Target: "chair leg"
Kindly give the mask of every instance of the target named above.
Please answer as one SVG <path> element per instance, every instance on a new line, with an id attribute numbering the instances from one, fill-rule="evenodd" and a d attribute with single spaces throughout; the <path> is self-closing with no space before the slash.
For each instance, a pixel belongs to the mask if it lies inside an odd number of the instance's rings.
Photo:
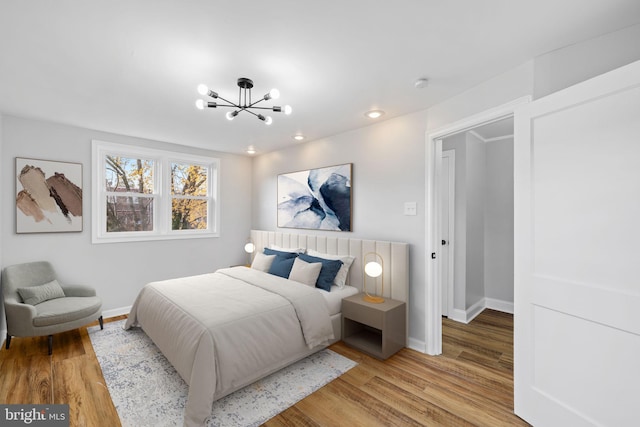
<path id="1" fill-rule="evenodd" d="M 100 316 L 98 320 L 99 320 L 100 328 L 102 330 L 104 329 L 103 322 L 103 316 Z"/>
<path id="2" fill-rule="evenodd" d="M 53 337 L 52 335 L 48 335 L 48 354 L 51 355 L 52 355 L 52 351 Z"/>
<path id="3" fill-rule="evenodd" d="M 8 350 L 9 348 L 12 336 L 7 333 L 6 336 L 6 349 Z"/>

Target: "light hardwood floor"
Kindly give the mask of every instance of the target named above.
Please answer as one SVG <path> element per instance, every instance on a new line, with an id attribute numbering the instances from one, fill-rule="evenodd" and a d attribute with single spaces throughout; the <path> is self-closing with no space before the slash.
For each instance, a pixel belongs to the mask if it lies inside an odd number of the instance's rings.
<path id="1" fill-rule="evenodd" d="M 443 356 L 432 357 L 406 348 L 382 363 L 341 343 L 334 344 L 331 349 L 358 362 L 357 366 L 329 384 L 267 422 L 267 427 L 286 426 L 523 426 L 529 425 L 513 414 L 513 320 L 512 315 L 486 310 L 467 326 L 443 318 Z M 70 403 L 70 426 L 109 427 L 121 426 L 85 328 L 77 330 L 54 336 L 53 356 L 47 356 L 47 338 L 13 338 L 10 350 L 0 350 L 0 403 Z"/>

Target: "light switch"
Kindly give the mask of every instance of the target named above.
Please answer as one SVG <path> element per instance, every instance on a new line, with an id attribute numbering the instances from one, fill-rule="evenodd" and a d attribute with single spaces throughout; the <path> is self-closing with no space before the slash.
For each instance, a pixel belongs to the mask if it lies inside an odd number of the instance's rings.
<path id="1" fill-rule="evenodd" d="M 415 202 L 405 202 L 404 207 L 404 215 L 410 216 L 414 216 L 417 215 L 417 203 Z"/>

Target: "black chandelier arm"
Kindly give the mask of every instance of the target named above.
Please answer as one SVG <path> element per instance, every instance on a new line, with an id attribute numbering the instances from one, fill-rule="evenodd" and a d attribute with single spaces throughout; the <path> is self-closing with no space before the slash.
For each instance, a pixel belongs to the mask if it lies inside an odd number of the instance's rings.
<path id="1" fill-rule="evenodd" d="M 249 104 L 247 107 L 248 108 L 259 108 L 268 109 L 271 107 L 253 107 L 257 104 L 261 102 L 265 101 L 264 97 L 263 97 L 258 100 L 254 102 Z"/>
<path id="2" fill-rule="evenodd" d="M 282 108 L 278 106 L 270 107 L 260 107 L 252 106 L 248 106 L 246 107 L 237 107 L 239 108 L 248 110 L 250 108 L 255 109 L 270 110 L 276 112 L 281 112 L 282 110 Z"/>
<path id="3" fill-rule="evenodd" d="M 271 110 L 276 112 L 280 112 L 282 111 L 280 106 L 267 107 L 257 106 L 255 105 L 265 100 L 262 98 L 257 101 L 252 103 L 253 104 L 243 106 L 238 104 L 234 104 L 234 103 L 218 95 L 217 99 L 223 100 L 228 104 L 222 104 L 216 103 L 216 107 L 228 107 L 237 108 L 241 110 L 246 110 L 250 108 L 267 110 Z"/>
<path id="4" fill-rule="evenodd" d="M 211 108 L 224 107 L 241 108 L 236 105 L 232 104 L 226 104 L 212 103 L 215 105 L 207 105 Z"/>
<path id="5" fill-rule="evenodd" d="M 210 108 L 225 107 L 237 108 L 240 111 L 245 111 L 252 112 L 248 109 L 255 109 L 268 110 L 276 112 L 282 112 L 282 107 L 278 106 L 269 107 L 251 106 L 242 106 L 230 103 L 226 104 L 215 103 L 215 105 L 209 105 Z M 224 98 L 219 98 L 222 99 Z"/>
<path id="6" fill-rule="evenodd" d="M 256 114 L 256 113 L 246 108 L 241 108 L 241 111 L 245 111 L 264 121 L 264 116 L 260 115 L 261 114 Z"/>
<path id="7" fill-rule="evenodd" d="M 229 106 L 240 107 L 238 106 L 232 102 L 218 95 L 217 99 L 220 99 L 228 103 L 230 105 L 218 104 L 220 106 Z"/>

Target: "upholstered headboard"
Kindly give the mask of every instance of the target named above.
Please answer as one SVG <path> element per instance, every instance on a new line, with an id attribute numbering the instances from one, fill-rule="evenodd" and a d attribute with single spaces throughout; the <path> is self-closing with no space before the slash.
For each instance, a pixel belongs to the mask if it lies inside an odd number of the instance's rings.
<path id="1" fill-rule="evenodd" d="M 349 274 L 348 284 L 357 288 L 362 291 L 364 275 L 362 262 L 364 255 L 373 252 L 379 254 L 383 261 L 384 297 L 406 302 L 409 298 L 409 245 L 405 243 L 358 239 L 353 238 L 316 235 L 310 235 L 256 230 L 252 230 L 250 236 L 258 251 L 273 244 L 285 248 L 300 248 L 311 249 L 324 253 L 336 255 L 352 255 L 355 259 Z M 369 278 L 367 283 L 369 292 L 375 293 L 373 279 Z"/>

